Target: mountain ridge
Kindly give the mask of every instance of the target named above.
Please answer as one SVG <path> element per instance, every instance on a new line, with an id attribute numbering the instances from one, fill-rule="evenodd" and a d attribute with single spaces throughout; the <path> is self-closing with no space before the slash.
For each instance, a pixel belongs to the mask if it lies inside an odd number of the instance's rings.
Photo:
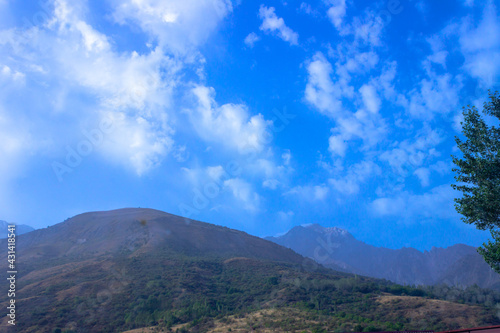
<path id="1" fill-rule="evenodd" d="M 81 253 L 96 255 L 143 252 L 155 248 L 169 247 L 170 251 L 184 251 L 188 253 L 198 253 L 202 247 L 205 253 L 210 252 L 221 254 L 220 250 L 223 246 L 223 242 L 230 241 L 233 250 L 250 254 L 254 251 L 255 257 L 271 259 L 282 256 L 298 264 L 302 264 L 303 258 L 292 250 L 278 246 L 244 232 L 213 224 L 192 220 L 157 210 L 145 208 L 123 208 L 117 210 L 90 212 L 79 214 L 60 223 L 22 235 L 18 239 L 19 254 L 27 258 L 53 258 Z M 55 245 L 52 241 L 53 237 L 60 232 L 69 235 Z M 224 239 L 218 239 L 224 234 Z M 264 255 L 265 250 L 269 252 Z"/>
<path id="2" fill-rule="evenodd" d="M 36 229 L 28 225 L 22 224 L 10 223 L 6 222 L 8 221 L 0 220 L 0 227 L 2 231 L 1 233 L 0 231 L 0 239 L 3 239 L 8 237 L 9 232 L 7 231 L 8 225 L 12 224 L 16 225 L 16 229 L 15 234 L 18 235 L 24 234 L 32 231 Z"/>
<path id="3" fill-rule="evenodd" d="M 288 232 L 277 237 L 265 237 L 265 239 L 287 247 L 328 267 L 332 265 L 340 266 L 346 272 L 387 279 L 396 283 L 411 285 L 434 285 L 443 283 L 448 285 L 465 286 L 477 284 L 481 287 L 500 289 L 500 276 L 491 269 L 477 252 L 475 247 L 464 244 L 456 244 L 445 248 L 437 247 L 422 251 L 411 247 L 404 247 L 400 249 L 392 249 L 373 246 L 357 239 L 345 229 L 335 227 L 325 228 L 318 224 L 308 224 L 291 228 Z M 466 267 L 475 266 L 473 273 Z"/>

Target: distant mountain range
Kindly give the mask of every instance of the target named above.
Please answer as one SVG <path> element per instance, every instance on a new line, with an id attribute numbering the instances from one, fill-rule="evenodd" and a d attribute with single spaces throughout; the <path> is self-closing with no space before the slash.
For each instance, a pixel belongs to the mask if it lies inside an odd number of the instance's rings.
<path id="1" fill-rule="evenodd" d="M 16 224 L 16 230 L 14 234 L 19 235 L 35 230 L 35 229 L 30 226 L 22 224 Z M 11 223 L 5 222 L 7 221 L 0 220 L 0 226 L 1 230 L 0 235 L 0 239 L 9 237 L 8 236 L 8 227 Z"/>
<path id="2" fill-rule="evenodd" d="M 433 247 L 430 251 L 421 252 L 413 248 L 403 248 L 397 250 L 372 246 L 356 239 L 347 231 L 338 227 L 326 228 L 318 224 L 312 224 L 295 227 L 282 236 L 264 238 L 289 248 L 306 257 L 312 258 L 326 267 L 341 267 L 343 271 L 378 278 L 386 279 L 399 284 L 410 285 L 429 285 L 444 284 L 456 286 L 470 286 L 476 284 L 483 288 L 500 289 L 500 275 L 494 272 L 472 246 L 459 244 L 444 248 Z"/>

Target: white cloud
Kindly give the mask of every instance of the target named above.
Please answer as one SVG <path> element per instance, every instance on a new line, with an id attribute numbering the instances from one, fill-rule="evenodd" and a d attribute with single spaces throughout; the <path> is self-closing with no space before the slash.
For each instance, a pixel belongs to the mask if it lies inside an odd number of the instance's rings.
<path id="1" fill-rule="evenodd" d="M 329 136 L 329 142 L 328 140 L 329 146 L 328 144 L 328 149 L 333 155 L 337 155 L 341 157 L 344 157 L 346 153 L 347 149 L 347 142 L 346 144 L 347 139 L 345 139 L 343 135 L 337 134 Z"/>
<path id="2" fill-rule="evenodd" d="M 384 98 L 390 101 L 396 101 L 398 98 L 398 94 L 395 87 L 393 82 L 396 77 L 397 71 L 397 62 L 393 61 L 387 64 L 383 69 L 381 74 L 371 82 L 377 87 L 377 90 L 383 92 Z"/>
<path id="3" fill-rule="evenodd" d="M 500 75 L 500 19 L 497 14 L 497 8 L 493 1 L 489 1 L 484 7 L 483 12 L 483 17 L 477 26 L 474 26 L 474 21 L 470 18 L 464 21 L 460 29 L 460 44 L 465 60 L 464 66 L 470 75 L 483 81 L 487 86 L 491 86 L 497 80 Z"/>
<path id="4" fill-rule="evenodd" d="M 402 192 L 393 197 L 378 198 L 371 203 L 371 207 L 374 213 L 380 216 L 394 216 L 401 217 L 402 222 L 417 222 L 418 220 L 429 221 L 437 221 L 440 219 L 452 220 L 457 219 L 458 215 L 455 211 L 453 204 L 457 193 L 452 189 L 450 185 L 446 184 L 432 188 L 431 190 L 423 194 L 414 194 L 407 192 Z"/>
<path id="5" fill-rule="evenodd" d="M 333 67 L 329 60 L 321 52 L 317 52 L 307 64 L 308 79 L 305 91 L 305 99 L 322 113 L 334 119 L 344 115 L 343 99 L 353 99 L 355 97 L 355 89 L 350 83 L 352 74 L 360 75 L 365 74 L 376 67 L 379 60 L 378 54 L 372 51 L 364 52 L 360 52 L 358 48 L 350 45 L 346 42 L 337 46 L 337 50 L 330 50 L 329 57 L 337 59 Z M 375 92 L 376 88 L 368 85 L 360 89 L 366 102 L 370 103 L 369 108 L 372 112 L 380 102 Z"/>
<path id="6" fill-rule="evenodd" d="M 460 111 L 458 111 L 453 118 L 453 123 L 452 125 L 454 130 L 459 133 L 462 132 L 462 124 L 460 123 L 464 122 L 464 116 L 462 112 Z"/>
<path id="7" fill-rule="evenodd" d="M 353 54 L 348 56 L 345 64 L 345 68 L 348 72 L 361 74 L 365 73 L 374 68 L 377 64 L 379 60 L 378 54 L 372 51 L 364 52 L 358 52 L 356 50 Z"/>
<path id="8" fill-rule="evenodd" d="M 348 36 L 353 36 L 353 46 L 357 47 L 364 45 L 371 47 L 371 48 L 381 46 L 381 37 L 384 26 L 384 22 L 380 14 L 381 12 L 377 13 L 369 9 L 365 10 L 362 15 L 353 17 L 352 22 L 347 24 L 346 17 L 347 8 L 345 0 L 326 0 L 325 2 L 330 6 L 327 11 L 327 15 L 329 19 L 339 33 L 344 39 Z"/>
<path id="9" fill-rule="evenodd" d="M 332 1 L 331 2 L 332 6 L 328 9 L 327 14 L 330 20 L 337 30 L 342 33 L 344 31 L 342 26 L 344 17 L 345 17 L 346 13 L 346 4 L 345 0 L 334 0 Z"/>
<path id="10" fill-rule="evenodd" d="M 355 17 L 352 24 L 352 28 L 354 36 L 356 41 L 361 41 L 364 43 L 373 47 L 381 45 L 381 36 L 384 25 L 382 18 L 372 12 L 366 12 L 365 17 Z"/>
<path id="11" fill-rule="evenodd" d="M 198 205 L 197 209 L 209 209 L 213 210 L 222 208 L 227 209 L 236 208 L 238 211 L 242 209 L 247 211 L 256 212 L 260 209 L 261 199 L 260 195 L 255 191 L 254 187 L 250 181 L 241 177 L 240 178 L 241 170 L 237 170 L 233 167 L 239 163 L 233 164 L 231 162 L 225 168 L 219 165 L 204 167 L 181 168 L 186 178 L 187 183 L 191 185 L 194 195 L 193 200 L 193 204 Z"/>
<path id="12" fill-rule="evenodd" d="M 5 183 L 15 176 L 19 175 L 21 163 L 36 149 L 37 143 L 34 142 L 29 132 L 29 124 L 14 118 L 8 114 L 7 110 L 3 109 L 0 104 L 0 156 L 3 156 L 0 160 L 0 183 Z"/>
<path id="13" fill-rule="evenodd" d="M 446 114 L 454 111 L 460 99 L 460 92 L 463 86 L 461 75 L 455 77 L 448 73 L 440 75 L 431 71 L 428 78 L 425 78 L 420 81 L 418 89 L 414 90 L 410 93 L 410 101 L 406 106 L 409 112 L 413 117 L 426 120 L 429 120 L 433 118 L 435 113 Z"/>
<path id="14" fill-rule="evenodd" d="M 319 12 L 317 10 L 313 9 L 311 5 L 309 3 L 303 2 L 302 2 L 298 10 L 305 13 L 309 15 L 316 16 L 320 15 L 319 14 Z"/>
<path id="15" fill-rule="evenodd" d="M 291 153 L 289 149 L 286 149 L 288 150 L 284 150 L 286 151 L 281 155 L 283 160 L 283 164 L 286 166 L 290 164 L 291 158 Z"/>
<path id="16" fill-rule="evenodd" d="M 448 51 L 446 51 L 445 46 L 442 40 L 437 36 L 431 36 L 433 37 L 427 39 L 428 42 L 431 48 L 432 54 L 426 58 L 428 59 L 428 60 L 434 63 L 440 64 L 444 68 L 446 68 L 446 62 L 448 55 Z"/>
<path id="17" fill-rule="evenodd" d="M 339 193 L 343 195 L 351 195 L 359 193 L 360 189 L 364 182 L 368 181 L 372 177 L 381 173 L 380 167 L 371 161 L 362 161 L 355 164 L 347 170 L 347 174 L 343 177 L 333 178 L 329 180 L 329 184 Z"/>
<path id="18" fill-rule="evenodd" d="M 452 162 L 450 161 L 444 162 L 446 161 L 438 161 L 434 164 L 433 164 L 429 167 L 432 171 L 436 172 L 441 175 L 449 174 L 452 170 L 454 166 Z"/>
<path id="19" fill-rule="evenodd" d="M 232 178 L 224 181 L 224 187 L 230 190 L 233 196 L 243 204 L 243 208 L 249 211 L 258 211 L 260 204 L 260 197 L 253 189 L 251 184 L 240 178 Z"/>
<path id="20" fill-rule="evenodd" d="M 419 168 L 414 171 L 414 175 L 415 175 L 419 178 L 421 185 L 421 186 L 425 187 L 429 186 L 430 182 L 430 170 L 427 168 Z"/>
<path id="21" fill-rule="evenodd" d="M 281 157 L 283 162 L 276 162 L 271 149 L 269 150 L 263 156 L 252 161 L 246 161 L 245 166 L 246 174 L 260 179 L 263 178 L 262 187 L 274 190 L 280 187 L 284 187 L 287 185 L 289 177 L 294 171 L 290 164 L 291 154 L 289 150 L 285 150 Z"/>
<path id="22" fill-rule="evenodd" d="M 210 178 L 216 181 L 220 181 L 221 177 L 225 174 L 224 168 L 222 166 L 218 165 L 219 166 L 211 166 L 207 167 L 207 173 Z"/>
<path id="23" fill-rule="evenodd" d="M 175 52 L 185 53 L 203 44 L 207 39 L 217 28 L 220 23 L 228 14 L 232 12 L 232 5 L 230 0 L 186 0 L 182 1 L 142 0 L 126 0 L 124 1 L 112 0 L 115 6 L 113 17 L 119 24 L 127 24 L 140 26 L 142 30 L 154 37 L 159 42 L 161 47 L 165 47 Z"/>
<path id="24" fill-rule="evenodd" d="M 261 114 L 250 116 L 246 106 L 239 104 L 226 104 L 218 106 L 214 98 L 215 93 L 213 88 L 202 86 L 197 86 L 191 90 L 196 99 L 196 106 L 193 110 L 189 110 L 191 120 L 197 132 L 204 140 L 217 143 L 232 149 L 237 149 L 240 153 L 257 152 L 261 152 L 269 142 L 270 134 L 268 127 L 272 125 L 271 121 L 265 120 Z"/>
<path id="25" fill-rule="evenodd" d="M 425 128 L 417 134 L 415 141 L 408 139 L 398 143 L 396 148 L 390 149 L 382 153 L 378 158 L 382 161 L 386 161 L 392 168 L 394 173 L 403 177 L 407 175 L 407 170 L 410 169 L 412 170 L 417 169 L 422 166 L 425 162 L 439 154 L 435 147 L 443 141 L 444 139 L 438 131 L 429 128 Z"/>
<path id="26" fill-rule="evenodd" d="M 158 164 L 171 149 L 173 132 L 169 125 L 169 110 L 173 90 L 177 83 L 177 74 L 183 63 L 167 56 L 158 48 L 141 55 L 134 52 L 115 52 L 112 39 L 94 28 L 84 20 L 86 9 L 84 4 L 74 4 L 59 0 L 54 2 L 54 14 L 41 27 L 29 27 L 22 31 L 10 29 L 0 32 L 5 39 L 0 52 L 8 52 L 11 63 L 4 66 L 2 72 L 18 79 L 22 76 L 26 86 L 38 102 L 20 101 L 16 116 L 29 118 L 35 116 L 41 120 L 32 127 L 33 142 L 48 141 L 51 145 L 43 153 L 54 155 L 66 145 L 75 143 L 82 139 L 82 128 L 90 130 L 97 127 L 102 118 L 113 118 L 115 130 L 107 135 L 104 144 L 94 147 L 104 158 L 129 166 L 138 174 L 142 174 Z"/>
<path id="27" fill-rule="evenodd" d="M 259 12 L 259 16 L 263 21 L 259 29 L 265 32 L 275 33 L 282 39 L 292 45 L 298 45 L 298 34 L 288 27 L 286 25 L 283 18 L 278 17 L 275 13 L 275 7 L 268 7 L 261 5 Z"/>
<path id="28" fill-rule="evenodd" d="M 25 81 L 25 74 L 21 72 L 14 70 L 12 70 L 9 66 L 3 65 L 3 67 L 0 63 L 0 83 L 1 85 L 6 84 L 8 84 L 7 85 L 12 83 L 18 85 L 23 85 Z"/>
<path id="29" fill-rule="evenodd" d="M 360 91 L 366 109 L 371 112 L 373 113 L 377 113 L 379 111 L 381 104 L 380 98 L 378 96 L 375 88 L 371 85 L 364 84 L 360 89 Z"/>
<path id="30" fill-rule="evenodd" d="M 213 192 L 212 189 L 214 184 L 220 191 L 224 181 L 234 177 L 235 175 L 229 173 L 227 169 L 220 165 L 216 165 L 214 166 L 202 167 L 200 166 L 188 168 L 184 167 L 181 168 L 187 180 L 192 186 L 194 188 L 199 189 L 201 193 L 205 190 L 206 185 L 208 188 L 207 192 L 209 193 L 208 197 L 213 197 L 209 194 Z"/>
<path id="31" fill-rule="evenodd" d="M 309 201 L 321 201 L 325 199 L 329 193 L 329 189 L 327 185 L 317 185 L 297 186 L 293 188 L 287 192 L 283 195 L 295 195 L 300 197 L 301 199 Z"/>
<path id="32" fill-rule="evenodd" d="M 276 190 L 280 183 L 278 180 L 274 179 L 267 179 L 263 182 L 262 186 L 265 188 L 268 188 L 272 190 Z"/>
<path id="33" fill-rule="evenodd" d="M 381 86 L 378 82 L 364 84 L 359 90 L 359 96 L 353 93 L 353 87 L 349 85 L 350 77 L 349 71 L 358 71 L 362 73 L 372 67 L 379 59 L 373 52 L 361 53 L 356 51 L 353 53 L 359 57 L 352 57 L 342 64 L 341 59 L 336 63 L 336 81 L 332 80 L 333 72 L 332 66 L 322 53 L 318 52 L 313 57 L 312 61 L 307 65 L 308 77 L 305 92 L 305 99 L 318 110 L 336 121 L 336 127 L 332 129 L 332 134 L 329 139 L 329 150 L 333 156 L 344 157 L 348 148 L 348 142 L 353 139 L 362 139 L 365 145 L 364 149 L 374 145 L 385 136 L 387 129 L 384 121 L 378 113 L 382 103 L 378 95 L 376 86 Z M 359 109 L 351 114 L 343 105 L 343 98 L 349 100 L 355 97 L 360 97 L 364 107 Z M 390 86 L 390 78 L 385 78 L 383 89 Z"/>
<path id="34" fill-rule="evenodd" d="M 332 129 L 332 134 L 329 139 L 329 150 L 334 157 L 337 156 L 344 157 L 348 147 L 348 143 L 352 140 L 357 139 L 363 140 L 363 146 L 359 150 L 364 151 L 374 146 L 384 138 L 387 133 L 387 127 L 384 121 L 378 113 L 369 112 L 364 109 L 360 109 L 356 112 L 337 119 L 337 126 Z"/>
<path id="35" fill-rule="evenodd" d="M 312 61 L 307 66 L 308 76 L 308 80 L 305 91 L 305 99 L 321 112 L 326 115 L 333 117 L 342 111 L 341 88 L 333 82 L 331 77 L 333 73 L 333 69 L 330 63 L 320 51 L 313 56 Z"/>
<path id="36" fill-rule="evenodd" d="M 124 163 L 131 166 L 139 176 L 158 166 L 166 155 L 170 152 L 173 146 L 173 142 L 168 131 L 160 124 L 155 123 L 154 119 L 148 119 L 138 116 L 129 116 L 123 113 L 113 112 L 108 112 L 102 117 L 111 118 L 113 123 L 113 130 L 106 134 L 106 139 L 103 143 L 101 150 L 101 154 L 106 158 L 114 160 L 117 163 Z"/>
<path id="37" fill-rule="evenodd" d="M 254 44 L 258 41 L 260 40 L 260 38 L 256 33 L 252 32 L 245 38 L 244 42 L 248 47 L 253 48 Z"/>
<path id="38" fill-rule="evenodd" d="M 25 207 L 21 201 L 12 194 L 17 185 L 14 180 L 24 176 L 27 170 L 26 165 L 27 161 L 31 160 L 38 149 L 43 149 L 45 144 L 43 140 L 33 140 L 31 133 L 31 124 L 28 120 L 15 117 L 15 112 L 9 112 L 12 110 L 4 109 L 0 103 L 0 201 L 0 210 L 4 216 L 12 215 L 13 216 Z"/>
<path id="39" fill-rule="evenodd" d="M 317 200 L 324 200 L 326 197 L 329 191 L 329 189 L 325 186 L 315 186 L 313 187 L 314 199 Z"/>
<path id="40" fill-rule="evenodd" d="M 294 215 L 294 212 L 292 211 L 280 211 L 279 210 L 278 215 L 280 219 L 280 220 L 284 221 L 288 221 L 292 219 Z"/>

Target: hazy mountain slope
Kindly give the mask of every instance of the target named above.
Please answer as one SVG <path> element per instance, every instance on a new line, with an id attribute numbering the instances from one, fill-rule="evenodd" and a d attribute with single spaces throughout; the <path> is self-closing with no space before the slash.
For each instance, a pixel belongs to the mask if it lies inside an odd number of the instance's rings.
<path id="1" fill-rule="evenodd" d="M 22 224 L 16 224 L 16 232 L 15 230 L 16 235 L 20 235 L 35 230 L 35 229 L 30 226 Z M 0 233 L 0 239 L 3 238 L 7 238 L 8 232 L 8 225 L 10 225 L 11 224 L 5 221 L 1 220 L 0 221 L 0 227 L 2 231 Z"/>
<path id="2" fill-rule="evenodd" d="M 301 264 L 304 258 L 293 251 L 240 231 L 187 219 L 160 211 L 149 209 L 134 209 L 130 208 L 103 212 L 95 212 L 78 215 L 64 222 L 19 237 L 18 244 L 19 255 L 23 256 L 24 260 L 33 259 L 45 260 L 58 258 L 79 257 L 77 258 L 94 257 L 100 255 L 135 255 L 157 250 L 188 255 L 196 255 L 229 257 L 237 255 L 270 260 L 291 262 Z"/>
<path id="3" fill-rule="evenodd" d="M 395 303 L 381 303 L 379 298 L 394 295 L 426 295 L 422 290 L 401 287 L 382 281 L 329 270 L 317 265 L 289 249 L 240 231 L 191 220 L 151 209 L 123 209 L 113 211 L 82 214 L 54 226 L 17 236 L 17 278 L 16 282 L 17 332 L 117 332 L 140 327 L 152 326 L 173 327 L 187 322 L 191 332 L 204 331 L 211 319 L 252 312 L 259 309 L 294 307 L 306 317 L 321 315 L 328 318 L 328 327 L 341 327 L 347 331 L 369 329 L 387 330 L 419 327 L 434 329 L 458 328 L 465 323 L 475 326 L 498 323 L 493 307 L 465 305 L 459 314 L 430 312 L 425 314 L 426 321 L 421 322 L 410 316 L 392 316 L 401 306 Z M 7 270 L 5 252 L 0 254 L 0 269 Z M 5 308 L 8 298 L 4 293 L 0 298 L 0 306 Z M 5 328 L 7 317 L 0 319 L 0 330 Z M 6 240 L 0 240 L 0 247 L 7 247 Z"/>
<path id="4" fill-rule="evenodd" d="M 53 312 L 71 302 L 69 313 L 83 321 L 82 325 L 88 329 L 97 318 L 104 319 L 109 308 L 94 305 L 97 293 L 112 295 L 113 301 L 122 299 L 122 304 L 134 304 L 136 295 L 144 288 L 143 283 L 163 275 L 168 277 L 170 287 L 179 298 L 190 284 L 198 292 L 205 292 L 216 285 L 215 277 L 219 278 L 226 268 L 242 262 L 249 266 L 250 274 L 255 267 L 263 267 L 284 264 L 283 269 L 292 266 L 300 270 L 304 267 L 312 267 L 312 261 L 287 248 L 240 231 L 187 219 L 152 209 L 122 209 L 112 211 L 81 214 L 56 225 L 16 237 L 18 281 L 17 304 L 23 307 L 23 312 L 19 314 L 19 327 L 27 329 L 39 325 L 50 317 L 55 325 L 69 318 Z M 7 270 L 6 250 L 0 253 L 0 269 Z M 0 240 L 0 245 L 7 249 L 7 239 Z M 88 300 L 78 307 L 80 296 Z M 225 294 L 227 289 L 211 291 Z M 224 264 L 228 259 L 237 261 Z M 6 296 L 2 295 L 0 299 L 5 302 Z M 257 260 L 253 265 L 250 260 Z M 317 271 L 326 270 L 318 267 Z"/>
<path id="5" fill-rule="evenodd" d="M 422 252 L 412 248 L 404 248 L 396 250 L 373 246 L 357 240 L 346 231 L 339 228 L 325 228 L 316 224 L 294 227 L 287 234 L 277 237 L 267 237 L 266 239 L 290 248 L 303 255 L 314 259 L 327 267 L 334 264 L 342 267 L 345 271 L 388 280 L 402 284 L 430 285 L 445 283 L 450 285 L 467 286 L 476 284 L 484 288 L 500 288 L 500 276 L 493 271 L 476 251 L 475 247 L 459 244 L 446 248 L 434 248 L 429 251 Z"/>

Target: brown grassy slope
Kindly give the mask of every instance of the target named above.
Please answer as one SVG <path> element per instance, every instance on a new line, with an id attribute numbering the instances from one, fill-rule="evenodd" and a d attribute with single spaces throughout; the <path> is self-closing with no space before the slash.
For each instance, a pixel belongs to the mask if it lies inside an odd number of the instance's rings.
<path id="1" fill-rule="evenodd" d="M 296 308 L 284 307 L 260 310 L 244 315 L 233 315 L 204 323 L 195 327 L 191 327 L 187 324 L 174 326 L 170 329 L 158 327 L 148 327 L 127 331 L 123 333 L 139 333 L 172 332 L 183 329 L 189 332 L 208 332 L 212 333 L 235 332 L 261 332 L 265 333 L 276 332 L 305 332 L 312 333 L 314 329 L 323 329 L 329 332 L 338 331 L 348 331 L 358 328 L 358 321 L 347 318 L 338 318 L 330 316 L 320 315 Z M 423 330 L 429 322 L 438 321 L 444 321 L 448 327 L 476 327 L 484 324 L 477 319 L 483 310 L 481 307 L 471 306 L 444 301 L 427 299 L 419 297 L 385 295 L 378 298 L 379 307 L 377 311 L 388 313 L 395 318 L 407 317 L 415 330 Z"/>

